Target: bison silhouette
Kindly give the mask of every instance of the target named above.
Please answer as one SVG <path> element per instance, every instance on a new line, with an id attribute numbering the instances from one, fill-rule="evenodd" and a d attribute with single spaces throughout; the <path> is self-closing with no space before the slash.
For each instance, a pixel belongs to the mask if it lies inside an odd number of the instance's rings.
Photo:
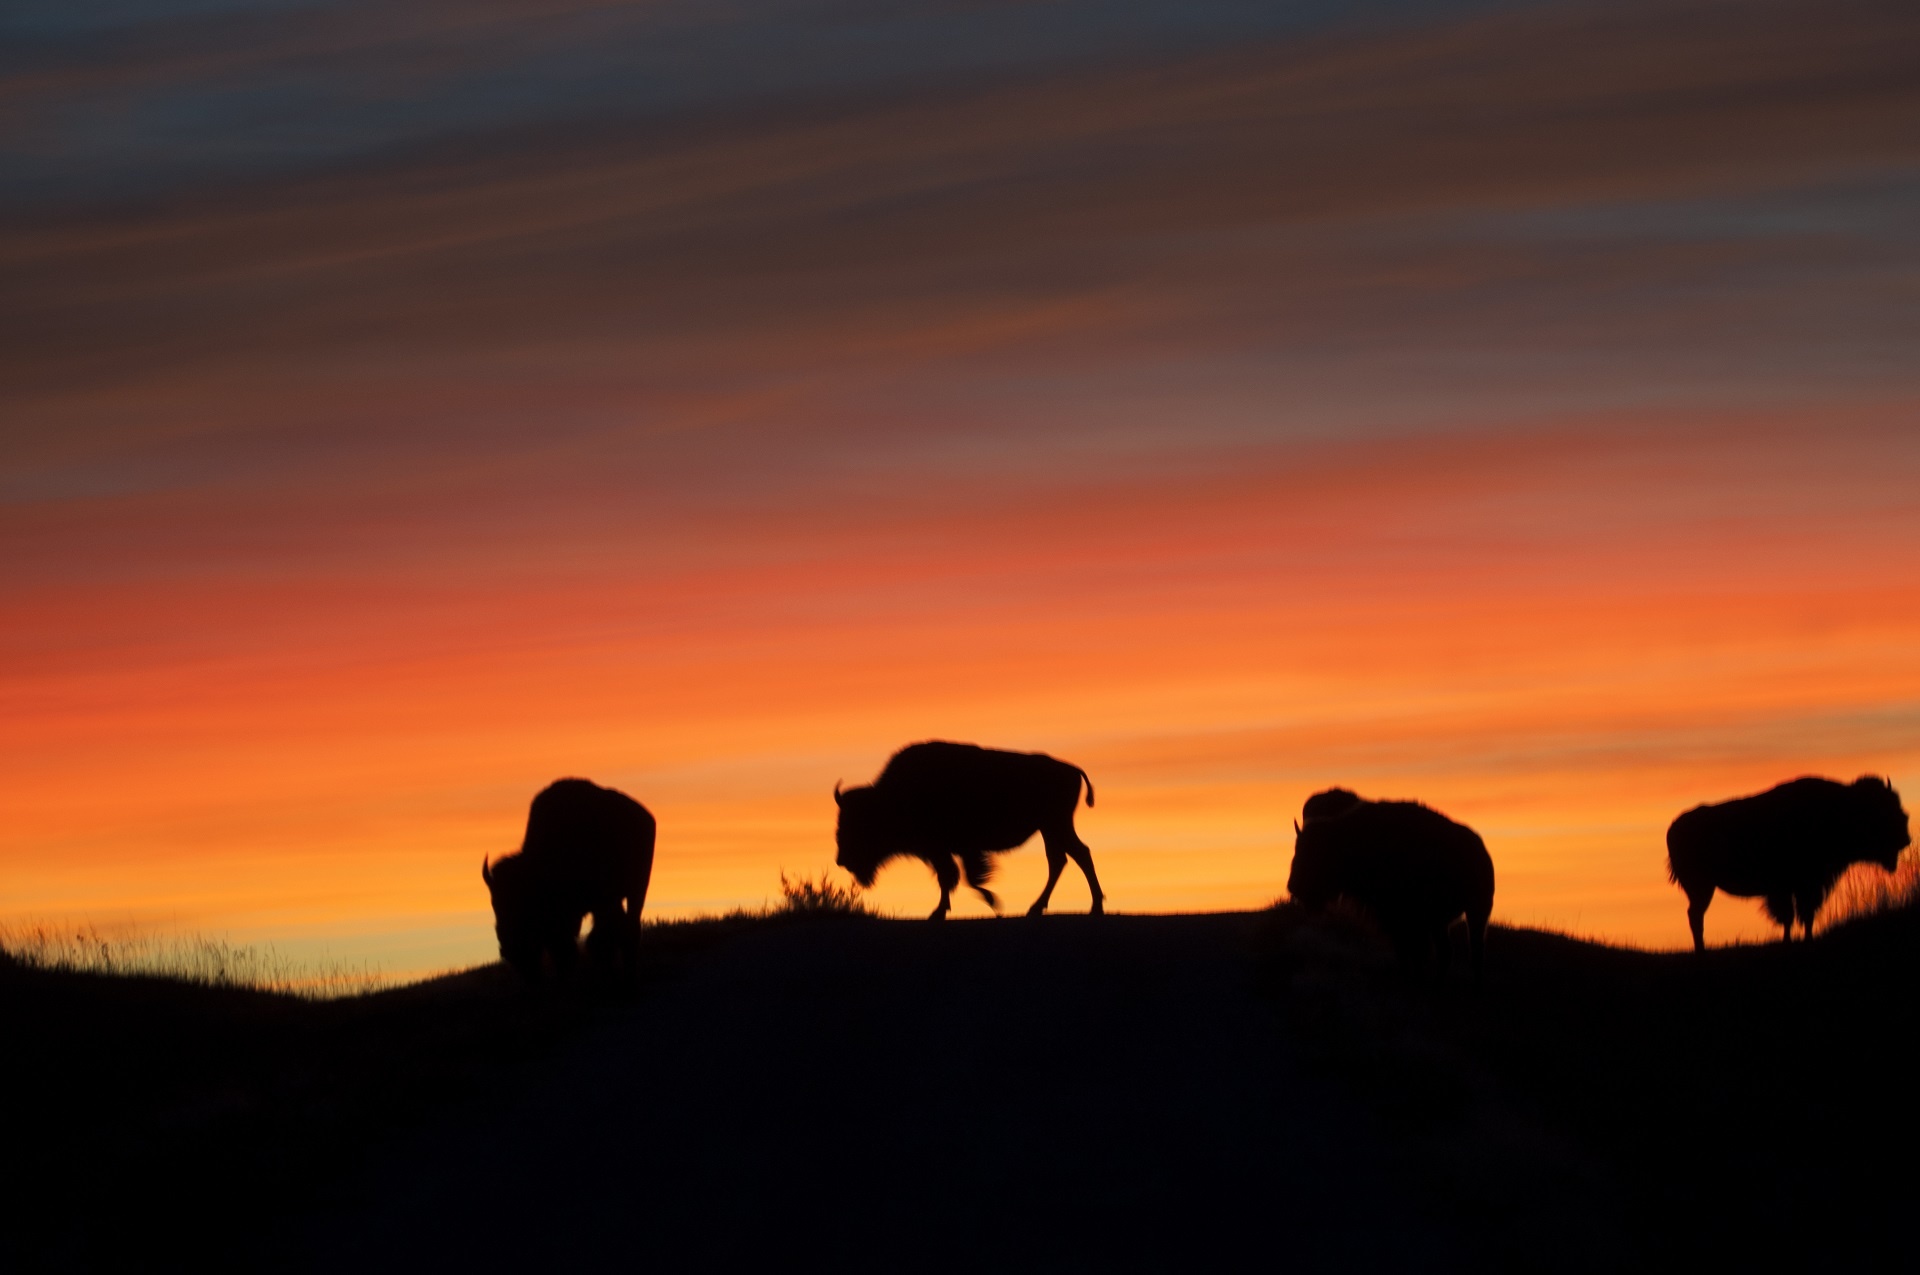
<path id="1" fill-rule="evenodd" d="M 576 777 L 556 781 L 533 798 L 522 849 L 489 864 L 483 859 L 482 876 L 490 891 L 502 959 L 531 981 L 541 981 L 549 967 L 563 980 L 574 972 L 582 920 L 590 913 L 594 922 L 585 947 L 596 970 L 631 975 L 637 962 L 641 914 L 650 877 L 656 834 L 655 819 L 640 803 L 619 792 Z"/>
<path id="2" fill-rule="evenodd" d="M 838 806 L 837 863 L 870 888 L 880 867 L 893 857 L 908 856 L 926 861 L 939 882 L 942 895 L 931 919 L 943 919 L 961 876 L 998 912 L 1000 902 L 986 887 L 993 870 L 991 855 L 1018 847 L 1038 832 L 1044 840 L 1049 872 L 1045 887 L 1027 915 L 1043 914 L 1068 859 L 1080 867 L 1092 892 L 1092 914 L 1103 913 L 1103 897 L 1089 849 L 1078 837 L 1073 822 L 1083 781 L 1089 808 L 1094 804 L 1093 784 L 1082 769 L 1044 754 L 1011 752 L 935 740 L 909 745 L 891 757 L 875 784 L 834 791 Z"/>
<path id="3" fill-rule="evenodd" d="M 1350 790 L 1336 787 L 1312 795 L 1305 801 L 1302 811 L 1302 821 L 1309 822 L 1338 816 L 1363 803 L 1363 799 Z"/>
<path id="4" fill-rule="evenodd" d="M 1761 897 L 1766 914 L 1783 927 L 1783 941 L 1790 941 L 1796 913 L 1809 939 L 1816 914 L 1840 876 L 1855 862 L 1872 862 L 1892 871 L 1902 850 L 1910 844 L 1908 817 L 1895 790 L 1883 779 L 1865 775 L 1850 785 L 1820 777 L 1803 777 L 1779 785 L 1763 793 L 1693 808 L 1675 818 L 1667 833 L 1669 876 L 1688 898 L 1688 918 L 1696 950 L 1704 950 L 1704 916 L 1717 889 L 1738 897 Z"/>
<path id="5" fill-rule="evenodd" d="M 1412 973 L 1432 955 L 1442 976 L 1449 962 L 1448 930 L 1456 918 L 1466 917 L 1474 979 L 1482 975 L 1485 933 L 1494 897 L 1494 867 L 1483 840 L 1472 830 L 1423 805 L 1404 801 L 1367 801 L 1344 789 L 1332 789 L 1310 798 L 1296 827 L 1296 843 L 1288 883 L 1290 896 L 1312 912 L 1342 897 L 1370 914 L 1393 945 L 1403 968 Z"/>

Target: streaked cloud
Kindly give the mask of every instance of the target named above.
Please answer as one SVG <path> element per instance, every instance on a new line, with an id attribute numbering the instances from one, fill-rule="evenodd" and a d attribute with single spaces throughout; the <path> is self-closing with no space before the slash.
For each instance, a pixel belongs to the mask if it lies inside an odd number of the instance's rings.
<path id="1" fill-rule="evenodd" d="M 473 852 L 506 848 L 530 791 L 565 770 L 632 785 L 676 838 L 655 901 L 667 910 L 762 897 L 777 868 L 816 865 L 830 824 L 821 779 L 864 777 L 903 741 L 939 733 L 1063 751 L 1101 778 L 1096 848 L 1120 857 L 1124 907 L 1258 905 L 1279 892 L 1290 813 L 1323 781 L 1430 799 L 1483 826 L 1514 871 L 1508 914 L 1667 942 L 1685 938 L 1658 864 L 1660 828 L 1678 807 L 1820 768 L 1920 776 L 1911 653 L 1920 634 L 1916 340 L 1920 117 L 1910 5 L 1398 5 L 1355 23 L 1338 6 L 836 5 L 215 6 L 91 24 L 28 9 L 0 84 L 0 288 L 0 798 L 13 813 L 0 909 L 198 910 L 236 925 L 446 931 L 469 899 Z"/>

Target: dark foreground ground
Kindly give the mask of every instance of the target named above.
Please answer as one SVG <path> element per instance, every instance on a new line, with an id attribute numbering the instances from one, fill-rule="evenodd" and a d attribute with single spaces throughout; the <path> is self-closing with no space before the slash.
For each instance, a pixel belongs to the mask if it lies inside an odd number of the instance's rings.
<path id="1" fill-rule="evenodd" d="M 1651 956 L 1524 930 L 1494 933 L 1487 986 L 1408 989 L 1360 926 L 1278 911 L 1260 914 L 922 923 L 797 919 L 656 927 L 643 986 L 618 1000 L 526 995 L 497 967 L 349 1002 L 321 1004 L 148 981 L 0 969 L 5 1134 L 0 1265 L 21 1269 L 554 1269 L 581 1264 L 723 1269 L 768 1263 L 855 1268 L 1594 1269 L 1728 1265 L 1908 1268 L 1917 1120 L 1906 1076 L 1916 1029 L 1920 912 L 1878 916 L 1801 946 Z"/>

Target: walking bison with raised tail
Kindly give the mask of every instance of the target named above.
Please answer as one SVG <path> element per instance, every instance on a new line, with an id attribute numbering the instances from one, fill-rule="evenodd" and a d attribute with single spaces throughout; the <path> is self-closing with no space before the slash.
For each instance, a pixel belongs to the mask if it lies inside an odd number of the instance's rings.
<path id="1" fill-rule="evenodd" d="M 1296 823 L 1296 844 L 1287 887 L 1292 899 L 1313 912 L 1342 897 L 1371 915 L 1394 948 L 1404 969 L 1411 973 L 1433 956 L 1440 974 L 1446 973 L 1449 955 L 1447 932 L 1455 920 L 1466 917 L 1474 981 L 1482 977 L 1485 934 L 1494 898 L 1494 867 L 1478 833 L 1415 801 L 1367 801 L 1344 789 L 1332 789 L 1308 799 L 1303 823 Z"/>
<path id="2" fill-rule="evenodd" d="M 531 981 L 540 981 L 548 970 L 565 979 L 575 967 L 583 918 L 591 915 L 594 922 L 586 944 L 589 959 L 600 972 L 632 974 L 637 963 L 641 916 L 654 856 L 656 825 L 653 816 L 633 798 L 583 779 L 571 778 L 555 781 L 533 798 L 522 848 L 489 864 L 483 859 L 483 879 L 490 891 L 501 958 Z"/>
<path id="3" fill-rule="evenodd" d="M 882 864 L 902 855 L 924 860 L 935 874 L 942 894 L 931 919 L 944 919 L 961 877 L 998 912 L 1000 903 L 989 889 L 994 854 L 1019 847 L 1037 833 L 1043 838 L 1049 871 L 1046 885 L 1027 915 L 1043 914 L 1069 858 L 1084 873 L 1091 891 L 1093 915 L 1103 913 L 1103 896 L 1088 847 L 1079 838 L 1073 824 L 1083 782 L 1089 808 L 1095 803 L 1092 782 L 1081 768 L 1044 754 L 1011 752 L 933 740 L 909 745 L 893 755 L 874 784 L 834 790 L 838 806 L 837 861 L 864 887 L 871 887 Z"/>
<path id="4" fill-rule="evenodd" d="M 1688 898 L 1688 919 L 1696 951 L 1705 949 L 1704 916 L 1717 889 L 1736 896 L 1761 898 L 1767 914 L 1783 928 L 1783 941 L 1790 940 L 1796 915 L 1809 939 L 1816 914 L 1840 876 L 1854 863 L 1873 862 L 1890 872 L 1911 840 L 1907 815 L 1895 790 L 1880 777 L 1864 776 L 1849 784 L 1818 777 L 1797 778 L 1759 794 L 1696 807 L 1675 818 L 1667 833 L 1669 876 Z"/>

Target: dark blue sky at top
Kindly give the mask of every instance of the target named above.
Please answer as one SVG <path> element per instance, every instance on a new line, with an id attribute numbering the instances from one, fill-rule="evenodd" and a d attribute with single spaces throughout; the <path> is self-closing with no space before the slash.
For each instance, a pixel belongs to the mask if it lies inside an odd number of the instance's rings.
<path id="1" fill-rule="evenodd" d="M 1206 0 L 879 3 L 851 0 L 76 4 L 27 0 L 0 11 L 0 501 L 412 472 L 436 482 L 448 455 L 592 454 L 595 479 L 627 457 L 624 481 L 761 502 L 804 469 L 888 464 L 1017 480 L 1307 439 L 1557 421 L 1580 414 L 1901 399 L 1913 393 L 1920 212 L 1912 10 L 1895 0 L 1262 2 Z"/>
<path id="2" fill-rule="evenodd" d="M 645 5 L 542 3 L 525 0 L 493 5 L 231 0 L 119 3 L 19 0 L 0 9 L 0 201 L 19 212 L 71 204 L 164 196 L 256 177 L 277 177 L 504 130 L 574 121 L 598 126 L 983 81 L 1086 64 L 1195 53 L 1349 28 L 1433 22 L 1479 10 L 1518 7 L 1523 0 L 1181 0 L 1177 3 L 1116 3 L 1106 0 L 976 3 L 883 3 L 878 0 L 677 0 Z"/>

